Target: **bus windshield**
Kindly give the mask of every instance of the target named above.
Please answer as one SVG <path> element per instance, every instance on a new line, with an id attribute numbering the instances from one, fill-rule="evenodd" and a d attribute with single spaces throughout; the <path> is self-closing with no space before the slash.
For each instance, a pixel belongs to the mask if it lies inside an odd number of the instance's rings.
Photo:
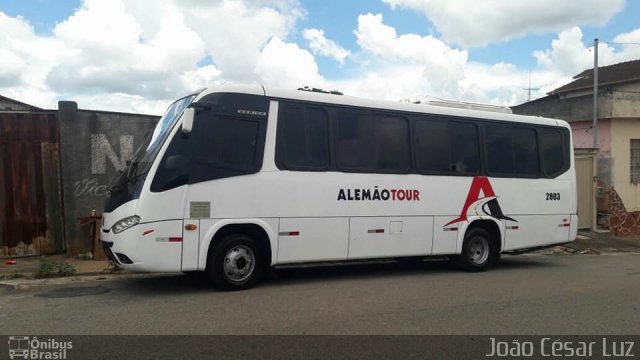
<path id="1" fill-rule="evenodd" d="M 146 176 L 149 172 L 154 161 L 166 140 L 178 121 L 180 115 L 183 111 L 193 100 L 197 94 L 193 94 L 176 101 L 170 105 L 168 109 L 158 122 L 153 133 L 145 139 L 142 144 L 134 154 L 127 168 L 113 177 L 109 183 L 109 196 L 105 205 L 105 211 L 109 211 L 122 204 L 130 200 L 138 198 Z"/>
<path id="2" fill-rule="evenodd" d="M 130 178 L 137 176 L 141 176 L 149 171 L 154 160 L 163 144 L 171 131 L 177 122 L 184 109 L 192 102 L 196 95 L 192 95 L 181 99 L 171 104 L 156 126 L 147 145 L 146 141 L 138 149 L 134 155 L 128 172 Z"/>

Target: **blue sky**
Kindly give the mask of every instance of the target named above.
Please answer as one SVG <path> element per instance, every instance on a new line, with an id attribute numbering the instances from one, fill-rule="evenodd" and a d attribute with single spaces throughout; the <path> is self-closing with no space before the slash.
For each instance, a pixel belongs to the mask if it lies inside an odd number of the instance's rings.
<path id="1" fill-rule="evenodd" d="M 525 102 L 530 71 L 532 86 L 541 89 L 533 97 L 543 96 L 592 64 L 592 52 L 588 51 L 595 36 L 606 42 L 621 41 L 640 44 L 640 0 L 520 0 L 449 0 L 324 0 L 156 0 L 152 9 L 147 0 L 0 0 L 0 94 L 45 107 L 54 107 L 59 99 L 75 99 L 85 108 L 159 113 L 172 99 L 192 88 L 227 82 L 257 82 L 276 87 L 315 86 L 340 90 L 350 95 L 397 100 L 430 97 L 508 105 Z M 640 45 L 621 46 L 602 44 L 600 64 L 640 59 Z"/>

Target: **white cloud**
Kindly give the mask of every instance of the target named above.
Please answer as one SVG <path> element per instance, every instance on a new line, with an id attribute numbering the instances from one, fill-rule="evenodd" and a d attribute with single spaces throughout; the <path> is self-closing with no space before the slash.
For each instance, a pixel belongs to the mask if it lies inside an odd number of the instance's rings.
<path id="1" fill-rule="evenodd" d="M 290 41 L 296 37 L 296 22 L 306 15 L 297 0 L 157 0 L 151 8 L 146 0 L 85 0 L 72 16 L 57 24 L 50 35 L 36 34 L 27 20 L 8 16 L 0 11 L 0 94 L 42 107 L 54 108 L 58 99 L 77 100 L 81 108 L 139 112 L 160 114 L 171 100 L 191 90 L 225 82 L 262 82 L 267 86 L 293 89 L 303 86 L 320 87 L 360 96 L 390 100 L 421 99 L 427 96 L 458 100 L 510 104 L 526 101 L 529 71 L 508 63 L 486 64 L 470 61 L 468 52 L 433 36 L 418 34 L 400 34 L 392 27 L 384 23 L 381 15 L 359 15 L 357 28 L 354 32 L 358 48 L 350 51 L 331 40 L 319 29 L 305 29 L 300 40 L 308 43 L 309 51 Z M 579 27 L 566 27 L 549 46 L 534 53 L 539 65 L 532 70 L 532 87 L 540 88 L 539 95 L 558 87 L 592 64 L 593 54 Z M 458 11 L 453 4 L 460 4 L 468 14 L 449 22 L 459 28 L 466 42 L 498 37 L 508 38 L 516 35 L 503 23 L 494 18 L 497 30 L 476 29 L 471 21 L 483 13 L 462 0 L 450 3 L 440 1 L 439 14 L 450 16 Z M 640 46 L 604 44 L 600 44 L 600 65 L 640 58 Z M 340 69 L 348 78 L 326 80 L 313 56 L 330 56 L 343 65 Z M 512 10 L 502 1 L 490 0 L 494 11 L 501 10 L 518 20 L 523 7 L 537 19 L 536 5 L 515 3 Z M 640 42 L 640 28 L 614 37 L 615 42 Z M 429 1 L 386 0 L 394 6 L 431 6 Z M 615 13 L 619 0 L 615 0 L 608 14 Z M 523 31 L 528 31 L 531 21 L 522 22 Z M 548 9 L 553 13 L 566 8 L 561 2 L 560 9 Z M 535 29 L 544 29 L 552 20 Z"/>
<path id="2" fill-rule="evenodd" d="M 60 43 L 50 38 L 37 36 L 29 23 L 22 18 L 12 18 L 0 11 L 0 93 L 5 96 L 30 103 L 39 107 L 48 108 L 52 107 L 55 103 L 56 94 L 48 88 L 44 82 L 46 76 L 52 65 L 57 62 L 61 49 Z"/>
<path id="3" fill-rule="evenodd" d="M 197 61 L 205 56 L 204 43 L 194 31 L 186 27 L 184 18 L 171 3 L 158 4 L 155 8 L 155 13 L 163 18 L 162 25 L 145 40 L 141 36 L 144 31 L 134 16 L 127 12 L 123 0 L 86 0 L 81 8 L 72 16 L 55 27 L 54 36 L 65 45 L 65 52 L 57 65 L 52 68 L 47 79 L 48 84 L 55 90 L 62 93 L 84 93 L 108 92 L 133 94 L 158 99 L 170 98 L 186 91 L 180 80 L 181 74 L 195 69 Z"/>
<path id="4" fill-rule="evenodd" d="M 452 1 L 430 0 L 382 0 L 393 8 L 400 7 L 422 12 L 428 17 L 446 41 L 465 46 L 480 46 L 521 37 L 530 33 L 542 33 L 559 31 L 574 25 L 603 25 L 625 6 L 625 0 L 612 0 L 608 1 L 594 0 L 546 0 L 524 1 L 502 0 L 485 0 L 481 2 L 474 0 L 458 0 Z"/>
<path id="5" fill-rule="evenodd" d="M 255 80 L 253 72 L 262 48 L 266 46 L 273 37 L 284 39 L 294 27 L 297 20 L 303 16 L 304 12 L 296 1 L 287 1 L 243 0 L 193 1 L 179 2 L 180 9 L 188 20 L 189 25 L 197 32 L 205 43 L 206 49 L 225 78 L 243 82 Z"/>
<path id="6" fill-rule="evenodd" d="M 386 94 L 383 98 L 421 97 L 427 94 L 452 98 L 458 98 L 462 92 L 459 83 L 465 76 L 464 69 L 468 55 L 466 51 L 455 49 L 431 36 L 422 36 L 414 34 L 408 34 L 398 35 L 394 28 L 383 23 L 382 15 L 365 14 L 358 17 L 358 27 L 355 33 L 358 44 L 364 53 L 356 57 L 361 63 L 364 71 L 362 83 L 355 79 L 353 85 L 342 84 L 361 93 L 368 93 L 376 95 Z"/>
<path id="7" fill-rule="evenodd" d="M 576 26 L 560 33 L 557 39 L 553 40 L 550 49 L 536 51 L 532 54 L 537 60 L 539 65 L 543 68 L 549 70 L 556 71 L 559 76 L 572 77 L 587 69 L 593 68 L 594 61 L 593 42 L 584 43 L 582 30 Z M 601 42 L 598 48 L 598 60 L 599 66 L 605 66 L 621 62 L 632 60 L 637 60 L 640 56 L 640 46 L 634 45 L 629 45 L 621 47 Z M 640 29 L 632 32 L 618 35 L 614 38 L 614 42 L 632 42 L 638 35 L 640 38 Z"/>
<path id="8" fill-rule="evenodd" d="M 284 42 L 275 36 L 263 49 L 257 61 L 254 72 L 260 79 L 264 85 L 278 87 L 293 89 L 304 86 L 321 87 L 324 81 L 318 71 L 318 67 L 312 54 L 305 50 L 300 48 L 295 44 Z"/>
<path id="9" fill-rule="evenodd" d="M 273 37 L 286 38 L 304 13 L 297 0 L 161 0 L 150 6 L 147 0 L 83 0 L 81 6 L 69 17 L 56 25 L 51 35 L 37 35 L 26 19 L 8 17 L 0 11 L 0 94 L 39 106 L 53 108 L 57 100 L 77 98 L 93 102 L 80 107 L 108 106 L 102 109 L 122 111 L 130 108 L 130 104 L 142 102 L 133 99 L 147 99 L 158 106 L 154 112 L 162 114 L 167 101 L 194 89 L 226 81 L 233 82 L 256 81 L 255 69 L 263 50 Z"/>
<path id="10" fill-rule="evenodd" d="M 314 53 L 323 56 L 328 56 L 333 58 L 341 64 L 344 64 L 345 59 L 350 56 L 350 52 L 337 44 L 333 41 L 326 38 L 323 30 L 313 29 L 304 29 L 303 34 L 304 38 L 308 40 L 310 47 Z"/>
<path id="11" fill-rule="evenodd" d="M 93 95 L 83 94 L 76 95 L 68 99 L 77 102 L 80 108 L 94 110 L 109 110 L 121 112 L 125 112 L 154 115 L 162 115 L 166 109 L 174 99 L 162 100 L 157 100 L 142 96 L 122 93 L 106 93 Z"/>

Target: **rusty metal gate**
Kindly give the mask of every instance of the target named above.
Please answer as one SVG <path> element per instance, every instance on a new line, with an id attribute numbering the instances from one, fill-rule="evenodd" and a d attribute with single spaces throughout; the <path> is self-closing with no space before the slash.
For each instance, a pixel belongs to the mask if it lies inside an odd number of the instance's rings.
<path id="1" fill-rule="evenodd" d="M 61 252 L 65 250 L 59 150 L 59 126 L 56 112 L 0 112 L 0 257 L 34 255 Z"/>
<path id="2" fill-rule="evenodd" d="M 578 229 L 595 229 L 596 226 L 595 221 L 596 212 L 595 195 L 595 183 L 594 178 L 596 174 L 595 165 L 596 160 L 595 155 L 576 155 L 575 162 L 577 189 L 578 221 Z"/>

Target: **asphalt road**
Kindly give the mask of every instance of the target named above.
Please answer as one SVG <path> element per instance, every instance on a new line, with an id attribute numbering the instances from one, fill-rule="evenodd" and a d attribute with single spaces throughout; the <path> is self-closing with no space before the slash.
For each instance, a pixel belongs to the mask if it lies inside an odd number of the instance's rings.
<path id="1" fill-rule="evenodd" d="M 182 275 L 95 282 L 18 291 L 0 289 L 0 333 L 5 335 L 24 334 L 119 334 L 411 334 L 640 334 L 640 254 L 555 256 L 535 255 L 505 256 L 499 265 L 484 273 L 466 273 L 453 269 L 446 263 L 357 265 L 314 269 L 281 269 L 276 277 L 251 290 L 238 292 L 221 292 L 213 289 L 202 279 Z"/>

